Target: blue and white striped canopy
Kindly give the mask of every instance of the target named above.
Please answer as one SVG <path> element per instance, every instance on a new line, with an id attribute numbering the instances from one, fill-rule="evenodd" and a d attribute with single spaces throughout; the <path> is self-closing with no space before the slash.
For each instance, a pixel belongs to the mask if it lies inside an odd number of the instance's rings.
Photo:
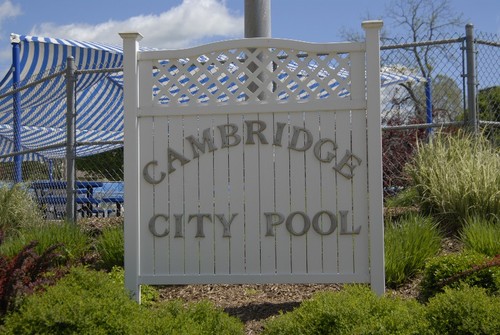
<path id="1" fill-rule="evenodd" d="M 87 156 L 114 149 L 122 144 L 102 144 L 108 142 L 123 141 L 123 74 L 119 72 L 95 72 L 78 74 L 76 86 L 76 141 L 96 144 L 77 147 L 77 156 Z M 121 69 L 123 62 L 122 48 L 97 43 L 20 35 L 20 87 L 60 71 L 66 67 L 67 56 L 73 56 L 75 65 L 78 70 Z M 20 99 L 22 127 L 21 134 L 22 151 L 52 146 L 65 143 L 66 138 L 66 80 L 63 74 L 21 91 Z M 0 99 L 0 156 L 14 152 L 13 131 L 13 103 L 12 94 Z M 65 146 L 22 155 L 24 160 L 40 160 L 54 158 L 61 158 L 65 156 Z M 382 87 L 408 81 L 421 81 L 420 77 L 389 72 L 381 72 Z M 10 71 L 0 83 L 0 95 L 7 93 L 14 87 Z M 5 158 L 0 161 L 9 161 L 13 158 Z"/>

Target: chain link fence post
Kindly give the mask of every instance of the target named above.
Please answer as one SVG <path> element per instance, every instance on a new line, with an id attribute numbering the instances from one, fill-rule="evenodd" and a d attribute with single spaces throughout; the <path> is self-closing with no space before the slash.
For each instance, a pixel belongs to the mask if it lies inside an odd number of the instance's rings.
<path id="1" fill-rule="evenodd" d="M 467 119 L 471 132 L 475 135 L 479 134 L 478 133 L 477 106 L 476 89 L 477 88 L 476 81 L 475 47 L 474 43 L 474 28 L 472 24 L 466 24 L 466 53 L 467 75 L 467 104 L 468 110 Z"/>
<path id="2" fill-rule="evenodd" d="M 67 102 L 66 125 L 67 134 L 66 145 L 66 167 L 67 171 L 66 208 L 66 218 L 69 222 L 74 223 L 76 222 L 75 189 L 75 179 L 76 175 L 75 171 L 75 158 L 76 154 L 75 149 L 75 134 L 76 120 L 74 94 L 76 79 L 74 65 L 74 58 L 70 55 L 67 59 L 66 76 L 66 96 Z"/>

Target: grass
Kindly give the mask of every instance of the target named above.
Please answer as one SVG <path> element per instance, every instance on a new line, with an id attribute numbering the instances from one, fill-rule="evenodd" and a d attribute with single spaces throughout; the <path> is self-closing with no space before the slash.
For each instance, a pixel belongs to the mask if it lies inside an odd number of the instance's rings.
<path id="1" fill-rule="evenodd" d="M 497 219 L 486 220 L 488 219 L 473 217 L 475 218 L 468 218 L 460 233 L 460 240 L 463 242 L 466 249 L 475 251 L 492 257 L 496 255 L 500 254 L 500 225 Z"/>
<path id="2" fill-rule="evenodd" d="M 493 148 L 489 142 L 483 137 L 474 137 L 461 131 L 458 135 L 451 136 L 443 133 L 437 133 L 433 141 L 427 144 L 420 144 L 418 151 L 412 164 L 408 167 L 408 171 L 418 192 L 421 209 L 426 212 L 446 218 L 458 229 L 457 225 L 468 217 L 483 217 L 488 218 L 500 215 L 500 153 L 497 148 Z"/>
<path id="3" fill-rule="evenodd" d="M 384 241 L 385 243 L 385 263 L 386 285 L 393 288 L 402 284 L 412 277 L 425 266 L 426 261 L 437 254 L 440 248 L 441 240 L 441 236 L 436 223 L 431 217 L 424 217 L 415 213 L 411 213 L 396 223 L 389 222 L 386 226 Z"/>
<path id="4" fill-rule="evenodd" d="M 4 186 L 0 187 L 0 231 L 3 231 L 6 235 L 11 234 L 16 232 L 24 226 L 35 224 L 43 222 L 42 216 L 36 203 L 28 193 L 25 186 L 21 184 L 17 184 L 12 187 Z"/>

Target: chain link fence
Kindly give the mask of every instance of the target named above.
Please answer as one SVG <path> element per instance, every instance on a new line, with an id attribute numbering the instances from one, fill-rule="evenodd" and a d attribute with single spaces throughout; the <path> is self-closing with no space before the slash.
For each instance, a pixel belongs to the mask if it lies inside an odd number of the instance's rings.
<path id="1" fill-rule="evenodd" d="M 466 33 L 438 37 L 432 41 L 412 41 L 403 39 L 384 41 L 380 51 L 383 70 L 404 74 L 420 75 L 424 80 L 417 82 L 407 82 L 382 88 L 383 179 L 386 196 L 396 193 L 409 184 L 404 168 L 414 155 L 418 141 L 427 141 L 435 131 L 455 132 L 458 128 L 476 126 L 497 146 L 500 142 L 500 40 L 498 35 L 479 33 L 473 39 L 473 48 L 467 44 Z M 68 75 L 64 66 L 36 76 L 0 94 L 0 100 L 9 99 L 16 102 L 18 90 L 25 90 L 19 104 L 23 113 L 22 143 L 34 149 L 27 149 L 5 140 L 15 129 L 16 125 L 7 122 L 10 118 L 0 110 L 0 173 L 0 185 L 10 185 L 19 180 L 18 173 L 40 205 L 47 218 L 61 218 L 66 216 L 68 193 L 68 158 L 60 155 L 69 149 L 75 154 L 74 167 L 74 189 L 76 217 L 91 216 L 115 216 L 124 214 L 123 201 L 123 142 L 101 137 L 85 142 L 76 142 L 69 147 L 66 138 L 66 130 L 55 133 L 51 146 L 41 147 L 29 141 L 35 141 L 41 129 L 34 126 L 42 122 L 46 128 L 67 117 L 65 100 L 67 93 L 65 87 L 61 87 L 60 79 Z M 84 76 L 91 71 L 76 69 L 76 85 L 73 89 L 76 116 L 89 107 L 81 98 L 82 87 L 86 86 L 88 96 L 102 94 Z M 40 116 L 33 112 L 39 105 L 51 105 L 53 120 L 40 120 Z M 112 111 L 121 100 L 116 98 L 106 99 L 99 108 Z M 30 94 L 30 87 L 43 85 L 46 97 Z M 99 70 L 102 76 L 121 76 L 118 68 Z M 118 122 L 116 117 L 111 115 L 102 125 L 93 124 L 93 129 L 106 129 L 106 123 Z M 97 147 L 109 150 L 95 155 L 86 155 Z M 15 164 L 15 156 L 22 158 L 22 165 Z M 468 56 L 473 55 L 473 72 Z M 87 131 L 78 124 L 77 132 Z M 475 116 L 469 112 L 477 107 Z M 120 89 L 116 94 L 122 94 Z"/>

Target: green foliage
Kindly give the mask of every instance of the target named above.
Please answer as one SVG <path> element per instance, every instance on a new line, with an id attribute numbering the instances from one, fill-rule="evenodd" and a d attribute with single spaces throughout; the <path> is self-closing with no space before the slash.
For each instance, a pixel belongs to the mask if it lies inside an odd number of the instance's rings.
<path id="1" fill-rule="evenodd" d="M 426 265 L 423 278 L 421 284 L 421 290 L 420 294 L 422 299 L 426 300 L 438 293 L 443 292 L 446 287 L 457 288 L 464 284 L 471 286 L 475 286 L 487 289 L 490 294 L 494 294 L 500 290 L 500 269 L 498 265 L 489 267 L 482 268 L 483 265 L 491 261 L 487 256 L 475 253 L 466 252 L 459 254 L 453 254 L 437 257 L 429 261 Z"/>
<path id="2" fill-rule="evenodd" d="M 115 266 L 124 266 L 124 236 L 123 225 L 118 226 L 114 226 L 103 229 L 102 233 L 97 237 L 95 246 L 98 253 L 100 257 L 98 264 L 99 267 L 104 269 L 111 270 Z"/>
<path id="3" fill-rule="evenodd" d="M 492 297 L 488 296 L 485 290 L 480 288 L 463 286 L 459 289 L 446 289 L 445 293 L 439 294 L 430 300 L 425 311 L 426 317 L 429 323 L 429 333 L 445 335 L 448 334 L 482 334 L 487 335 L 496 334 L 500 334 L 500 299 L 497 297 Z"/>
<path id="4" fill-rule="evenodd" d="M 129 298 L 123 286 L 119 286 L 111 281 L 106 273 L 86 270 L 84 267 L 72 268 L 70 273 L 55 285 L 47 288 L 45 292 L 28 297 L 23 304 L 18 312 L 8 315 L 5 320 L 4 334 L 141 334 L 140 321 L 144 313 L 143 309 Z"/>
<path id="5" fill-rule="evenodd" d="M 158 302 L 160 298 L 158 290 L 154 286 L 146 285 L 141 285 L 141 304 L 144 306 L 151 306 Z M 109 273 L 109 279 L 118 285 L 124 286 L 124 269 L 119 266 L 114 266 Z"/>
<path id="6" fill-rule="evenodd" d="M 0 254 L 12 257 L 17 254 L 28 244 L 33 241 L 37 241 L 36 252 L 40 254 L 49 247 L 56 244 L 61 244 L 62 261 L 80 261 L 89 250 L 90 242 L 90 238 L 76 225 L 68 223 L 46 222 L 42 224 L 25 227 L 18 232 L 17 236 L 8 237 L 0 247 Z"/>
<path id="7" fill-rule="evenodd" d="M 6 313 L 15 309 L 22 297 L 33 292 L 43 285 L 52 284 L 57 280 L 62 273 L 61 269 L 54 269 L 60 254 L 56 251 L 61 245 L 55 245 L 48 248 L 40 255 L 35 252 L 34 249 L 37 243 L 32 242 L 21 250 L 18 254 L 11 258 L 0 256 L 0 317 Z"/>
<path id="8" fill-rule="evenodd" d="M 153 316 L 145 326 L 142 333 L 154 335 L 159 334 L 173 334 L 220 335 L 233 335 L 244 334 L 242 323 L 238 319 L 229 316 L 221 310 L 214 307 L 212 303 L 205 301 L 197 303 L 191 303 L 184 307 L 182 303 L 178 301 L 170 301 L 159 305 L 153 311 Z"/>
<path id="9" fill-rule="evenodd" d="M 385 203 L 386 207 L 390 208 L 411 207 L 418 205 L 418 194 L 416 188 L 412 187 L 408 187 L 394 196 L 392 197 L 387 197 Z"/>
<path id="10" fill-rule="evenodd" d="M 70 273 L 55 285 L 47 288 L 45 292 L 30 296 L 24 302 L 19 311 L 8 315 L 5 319 L 4 328 L 0 330 L 4 334 L 142 334 L 243 334 L 243 327 L 239 321 L 225 314 L 208 303 L 194 304 L 184 308 L 180 302 L 169 302 L 163 303 L 154 308 L 147 309 L 130 299 L 124 288 L 123 284 L 110 279 L 110 275 L 104 272 L 91 271 L 82 267 L 72 268 Z"/>
<path id="11" fill-rule="evenodd" d="M 436 134 L 434 140 L 427 144 L 421 144 L 413 162 L 407 170 L 415 185 L 421 200 L 421 207 L 424 211 L 445 217 L 456 223 L 473 216 L 488 218 L 493 217 L 500 217 L 500 164 L 500 155 L 498 149 L 493 148 L 487 140 L 480 136 L 475 137 L 460 131 L 457 135 L 451 136 L 440 133 Z"/>
<path id="12" fill-rule="evenodd" d="M 77 158 L 76 163 L 77 170 L 85 174 L 86 178 L 97 180 L 103 179 L 116 181 L 123 180 L 123 165 L 124 159 L 123 152 L 123 148 L 120 148 L 113 150 L 90 156 Z"/>
<path id="13" fill-rule="evenodd" d="M 500 122 L 500 86 L 495 86 L 480 90 L 478 96 L 478 102 L 479 118 L 484 121 L 489 121 Z M 500 146 L 500 128 L 496 127 L 491 127 L 485 134 L 487 135 L 488 139 Z"/>
<path id="14" fill-rule="evenodd" d="M 496 255 L 500 254 L 500 225 L 496 219 L 487 220 L 483 218 L 468 218 L 460 233 L 460 240 L 463 242 L 466 249 L 478 252 L 492 257 Z"/>
<path id="15" fill-rule="evenodd" d="M 387 334 L 420 334 L 420 330 L 425 328 L 425 322 L 423 318 L 423 307 L 415 301 L 403 300 L 384 297 L 377 297 L 369 288 L 362 286 L 347 286 L 344 290 L 337 292 L 324 292 L 316 294 L 313 299 L 303 302 L 301 306 L 293 311 L 266 322 L 264 334 L 268 335 L 287 334 Z"/>
<path id="16" fill-rule="evenodd" d="M 4 231 L 7 235 L 16 231 L 24 226 L 42 222 L 42 217 L 40 212 L 36 203 L 27 191 L 25 185 L 17 184 L 12 187 L 4 186 L 0 186 L 0 231 Z"/>
<path id="17" fill-rule="evenodd" d="M 432 218 L 411 213 L 397 223 L 387 223 L 384 237 L 385 249 L 385 263 L 386 285 L 389 287 L 395 287 L 405 282 L 419 271 L 424 268 L 426 260 L 436 255 L 439 250 L 441 242 L 441 237 L 437 225 Z"/>

